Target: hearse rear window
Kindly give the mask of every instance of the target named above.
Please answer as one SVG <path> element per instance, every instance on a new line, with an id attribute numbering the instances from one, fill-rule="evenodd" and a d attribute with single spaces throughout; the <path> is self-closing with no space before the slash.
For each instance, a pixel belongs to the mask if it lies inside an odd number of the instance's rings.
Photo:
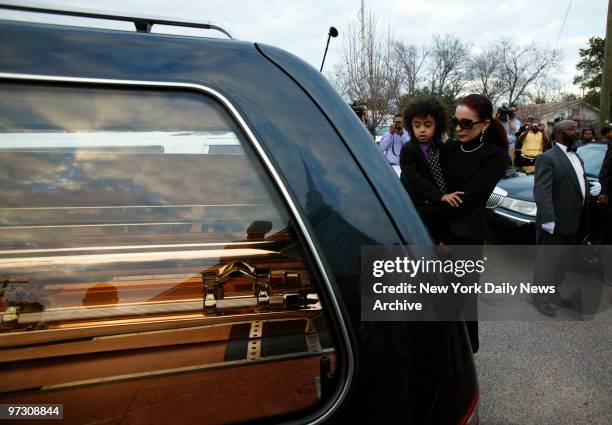
<path id="1" fill-rule="evenodd" d="M 176 421 L 177 411 L 190 423 L 225 423 L 313 410 L 325 400 L 340 362 L 329 325 L 329 313 L 320 297 L 320 285 L 291 217 L 237 123 L 217 101 L 198 92 L 4 83 L 0 85 L 0 323 L 0 400 L 33 403 L 63 403 L 65 419 L 78 412 L 78 422 L 87 423 L 129 417 L 137 422 L 167 423 Z M 96 396 L 95 407 L 82 408 L 85 399 Z"/>

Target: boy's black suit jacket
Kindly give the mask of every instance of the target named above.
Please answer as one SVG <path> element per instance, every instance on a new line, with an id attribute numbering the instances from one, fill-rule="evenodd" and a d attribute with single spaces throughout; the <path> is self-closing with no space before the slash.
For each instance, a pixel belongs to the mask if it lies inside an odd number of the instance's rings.
<path id="1" fill-rule="evenodd" d="M 401 174 L 400 179 L 415 205 L 420 205 L 439 202 L 444 193 L 437 186 L 430 170 L 427 159 L 421 147 L 421 143 L 416 138 L 412 137 L 409 142 L 404 145 L 400 152 L 400 160 Z M 438 149 L 440 154 L 445 145 L 440 141 L 432 141 Z"/>

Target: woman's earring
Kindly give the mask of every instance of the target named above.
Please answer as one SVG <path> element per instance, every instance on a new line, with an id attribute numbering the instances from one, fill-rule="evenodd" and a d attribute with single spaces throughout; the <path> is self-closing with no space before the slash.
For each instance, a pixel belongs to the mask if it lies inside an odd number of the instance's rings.
<path id="1" fill-rule="evenodd" d="M 484 135 L 484 128 L 481 132 L 480 141 L 478 142 L 482 142 Z"/>

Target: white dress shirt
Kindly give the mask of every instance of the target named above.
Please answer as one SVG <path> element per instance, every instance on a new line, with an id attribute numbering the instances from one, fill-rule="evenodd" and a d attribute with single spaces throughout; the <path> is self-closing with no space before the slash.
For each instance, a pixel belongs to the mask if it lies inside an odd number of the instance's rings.
<path id="1" fill-rule="evenodd" d="M 580 161 L 578 157 L 575 152 L 568 152 L 567 147 L 561 144 L 560 142 L 555 145 L 563 151 L 570 161 L 574 169 L 579 182 L 582 195 L 584 200 L 586 193 L 586 183 L 584 177 L 584 170 Z"/>

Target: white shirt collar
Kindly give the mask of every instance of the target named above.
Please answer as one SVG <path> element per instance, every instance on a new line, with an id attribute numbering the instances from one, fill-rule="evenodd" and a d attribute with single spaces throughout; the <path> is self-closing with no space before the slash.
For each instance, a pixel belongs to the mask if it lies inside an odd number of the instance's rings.
<path id="1" fill-rule="evenodd" d="M 570 162 L 576 174 L 580 187 L 583 198 L 584 200 L 586 193 L 586 184 L 585 180 L 583 176 L 584 170 L 582 165 L 578 156 L 575 152 L 568 152 L 567 147 L 559 143 L 555 143 L 564 153 Z"/>

